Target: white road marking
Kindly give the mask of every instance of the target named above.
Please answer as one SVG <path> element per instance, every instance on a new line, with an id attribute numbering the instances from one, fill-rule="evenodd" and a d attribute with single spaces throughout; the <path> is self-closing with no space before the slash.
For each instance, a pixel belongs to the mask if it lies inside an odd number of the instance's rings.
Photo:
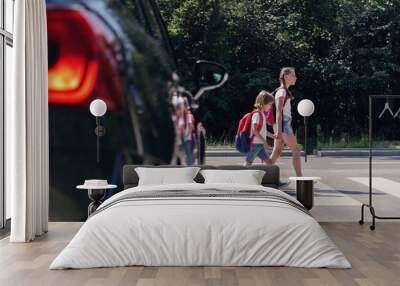
<path id="1" fill-rule="evenodd" d="M 372 187 L 375 189 L 394 196 L 400 198 L 400 183 L 392 180 L 381 177 L 373 177 L 372 180 Z M 349 177 L 348 179 L 364 185 L 369 187 L 369 178 L 367 177 Z"/>
<path id="2" fill-rule="evenodd" d="M 359 164 L 364 165 L 367 167 L 368 167 L 368 162 L 367 160 L 365 161 L 355 161 L 351 162 L 347 161 L 343 162 L 332 162 L 333 165 L 355 165 Z M 372 165 L 395 165 L 400 164 L 400 161 L 389 161 L 385 162 L 379 161 L 373 161 Z"/>
<path id="3" fill-rule="evenodd" d="M 314 188 L 314 205 L 317 206 L 361 206 L 361 202 L 343 193 L 337 191 L 333 188 L 319 181 Z M 295 183 L 291 183 L 292 189 L 295 189 Z"/>
<path id="4" fill-rule="evenodd" d="M 315 191 L 314 202 L 316 206 L 360 206 L 362 203 L 345 194 L 337 191 L 333 188 L 321 182 L 317 182 L 319 183 L 316 186 Z M 331 191 L 331 193 L 321 192 L 318 190 Z"/>
<path id="5" fill-rule="evenodd" d="M 260 163 L 254 163 L 251 165 L 256 165 L 261 166 L 266 164 Z M 237 163 L 235 164 L 238 165 L 242 165 L 243 167 L 244 163 L 244 160 L 243 162 Z M 275 164 L 279 167 L 280 165 L 284 165 L 286 164 L 281 162 L 279 164 Z"/>

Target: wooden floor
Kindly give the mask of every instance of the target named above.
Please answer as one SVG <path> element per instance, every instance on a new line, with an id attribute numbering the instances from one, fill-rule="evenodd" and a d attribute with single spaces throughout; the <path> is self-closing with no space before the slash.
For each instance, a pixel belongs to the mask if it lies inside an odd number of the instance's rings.
<path id="1" fill-rule="evenodd" d="M 344 285 L 348 286 L 355 285 L 400 285 L 400 223 L 392 222 L 379 222 L 375 232 L 371 232 L 366 225 L 360 226 L 356 223 L 322 223 L 323 227 L 354 266 L 349 270 L 327 269 L 311 269 L 280 267 L 137 267 L 109 268 L 82 270 L 48 270 L 49 264 L 62 249 L 80 227 L 80 223 L 51 223 L 49 233 L 43 237 L 29 244 L 10 244 L 7 238 L 0 241 L 0 286 L 35 285 L 66 285 L 70 286 L 93 285 L 138 285 L 142 286 L 165 285 L 169 286 L 190 285 L 225 285 L 229 286 L 240 285 L 258 286 L 265 285 Z"/>

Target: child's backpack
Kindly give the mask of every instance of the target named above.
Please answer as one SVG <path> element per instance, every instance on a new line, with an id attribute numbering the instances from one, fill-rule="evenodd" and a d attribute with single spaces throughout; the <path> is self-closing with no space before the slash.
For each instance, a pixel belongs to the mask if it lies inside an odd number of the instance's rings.
<path id="1" fill-rule="evenodd" d="M 276 108 L 275 99 L 272 106 L 272 107 L 269 111 L 265 112 L 266 122 L 268 125 L 273 126 L 276 122 L 275 113 L 276 115 Z M 278 87 L 272 94 L 273 97 L 275 98 L 275 96 L 278 90 L 284 87 Z M 284 100 L 284 107 L 286 103 L 288 98 L 287 91 Z"/>
<path id="2" fill-rule="evenodd" d="M 190 118 L 191 122 L 192 136 L 192 140 L 194 141 L 196 137 L 196 125 L 195 118 L 192 112 L 190 111 L 187 112 L 187 117 Z M 194 148 L 194 144 L 192 144 L 193 146 Z"/>
<path id="3" fill-rule="evenodd" d="M 240 121 L 237 129 L 237 133 L 235 137 L 235 148 L 241 153 L 248 153 L 250 150 L 251 145 L 254 138 L 254 134 L 250 137 L 251 129 L 252 115 L 258 112 L 260 116 L 259 124 L 258 125 L 257 130 L 260 131 L 263 125 L 264 116 L 262 116 L 262 113 L 258 110 L 252 110 L 254 111 L 248 113 L 244 115 Z"/>

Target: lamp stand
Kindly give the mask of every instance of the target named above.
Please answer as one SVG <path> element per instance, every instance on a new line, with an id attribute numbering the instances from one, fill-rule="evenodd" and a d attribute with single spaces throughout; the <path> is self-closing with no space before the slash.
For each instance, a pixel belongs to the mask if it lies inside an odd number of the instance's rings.
<path id="1" fill-rule="evenodd" d="M 305 128 L 304 137 L 304 150 L 305 158 L 305 162 L 307 162 L 307 128 L 308 120 L 308 116 L 304 116 L 304 124 Z"/>
<path id="2" fill-rule="evenodd" d="M 101 162 L 100 161 L 100 137 L 104 136 L 106 131 L 104 127 L 100 125 L 100 117 L 96 117 L 96 125 L 95 132 L 97 139 L 97 163 Z"/>

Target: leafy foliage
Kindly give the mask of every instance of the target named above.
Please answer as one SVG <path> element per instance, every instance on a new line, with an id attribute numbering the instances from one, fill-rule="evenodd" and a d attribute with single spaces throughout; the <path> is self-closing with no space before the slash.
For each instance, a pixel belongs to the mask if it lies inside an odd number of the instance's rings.
<path id="1" fill-rule="evenodd" d="M 250 109 L 257 93 L 262 89 L 271 90 L 277 87 L 279 69 L 284 66 L 295 66 L 298 76 L 298 84 L 292 89 L 296 104 L 303 98 L 310 98 L 316 104 L 316 111 L 312 118 L 311 134 L 314 138 L 323 137 L 361 136 L 368 132 L 368 94 L 400 94 L 400 1 L 375 0 L 173 0 L 157 0 L 172 39 L 182 75 L 189 75 L 196 59 L 208 59 L 224 64 L 229 70 L 230 78 L 225 87 L 203 97 L 199 112 L 206 127 L 214 138 L 225 137 L 232 138 L 239 118 Z M 398 138 L 400 131 L 393 132 L 393 123 L 387 124 L 387 119 L 379 122 L 380 130 L 386 130 L 388 140 Z M 300 127 L 301 119 L 295 111 L 295 121 Z"/>

